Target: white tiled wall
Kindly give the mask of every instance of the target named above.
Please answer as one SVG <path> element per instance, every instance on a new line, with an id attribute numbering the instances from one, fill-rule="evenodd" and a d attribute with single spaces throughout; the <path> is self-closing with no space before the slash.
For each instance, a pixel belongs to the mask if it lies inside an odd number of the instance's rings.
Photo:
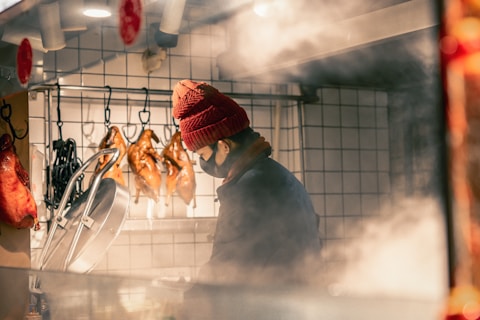
<path id="1" fill-rule="evenodd" d="M 317 91 L 319 102 L 305 105 L 304 117 L 305 151 L 305 184 L 314 202 L 317 213 L 321 216 L 320 231 L 325 248 L 334 245 L 337 249 L 343 242 L 358 235 L 354 230 L 359 230 L 363 219 L 372 215 L 376 215 L 381 204 L 390 197 L 388 110 L 388 97 L 386 92 L 373 89 L 339 88 L 322 88 Z"/>

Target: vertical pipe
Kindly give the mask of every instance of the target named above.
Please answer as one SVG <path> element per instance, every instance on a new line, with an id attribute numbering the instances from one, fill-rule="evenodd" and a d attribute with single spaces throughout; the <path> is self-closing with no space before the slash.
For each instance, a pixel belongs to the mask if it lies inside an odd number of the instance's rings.
<path id="1" fill-rule="evenodd" d="M 47 165 L 46 176 L 47 174 L 46 181 L 50 182 L 47 186 L 47 191 L 46 189 L 48 195 L 53 195 L 54 193 L 53 186 L 51 182 L 52 178 L 50 169 L 53 165 L 53 153 L 52 132 L 51 109 L 53 103 L 53 99 L 51 89 L 45 91 L 47 94 L 47 103 L 45 112 L 45 117 L 47 121 L 47 126 L 46 131 L 48 136 L 46 138 L 45 143 L 45 147 L 48 148 L 48 152 L 44 153 L 49 155 L 46 158 L 46 167 Z M 54 208 L 52 205 L 50 208 L 50 214 L 47 220 L 50 221 L 54 216 Z"/>
<path id="2" fill-rule="evenodd" d="M 273 148 L 273 154 L 272 156 L 274 160 L 279 161 L 280 136 L 281 116 L 282 109 L 280 100 L 276 100 L 275 107 L 274 127 Z"/>
<path id="3" fill-rule="evenodd" d="M 305 167 L 305 158 L 304 151 L 305 153 L 304 144 L 304 114 L 305 110 L 304 103 L 303 101 L 298 101 L 297 103 L 298 121 L 299 143 L 300 165 L 300 166 L 302 181 L 305 185 L 306 180 Z"/>
<path id="4" fill-rule="evenodd" d="M 47 50 L 60 50 L 66 46 L 64 33 L 61 27 L 60 12 L 59 2 L 55 1 L 54 2 L 46 3 L 40 5 L 38 9 L 39 10 L 40 24 L 40 28 L 43 47 Z"/>
<path id="5" fill-rule="evenodd" d="M 178 34 L 180 28 L 186 0 L 170 0 L 166 2 L 159 29 L 163 32 L 170 34 Z"/>
<path id="6" fill-rule="evenodd" d="M 158 29 L 154 36 L 156 42 L 159 47 L 166 48 L 176 47 L 178 41 L 178 37 L 183 15 L 185 6 L 186 0 L 167 0 L 165 4 L 163 12 L 161 21 Z"/>

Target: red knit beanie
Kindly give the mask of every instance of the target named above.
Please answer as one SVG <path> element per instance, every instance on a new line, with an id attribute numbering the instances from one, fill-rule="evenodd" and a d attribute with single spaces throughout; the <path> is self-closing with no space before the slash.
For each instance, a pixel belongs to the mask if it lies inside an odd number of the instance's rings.
<path id="1" fill-rule="evenodd" d="M 187 148 L 192 151 L 205 146 L 210 145 L 219 140 L 233 135 L 241 131 L 249 126 L 250 122 L 244 109 L 237 104 L 234 100 L 221 93 L 215 88 L 203 82 L 198 83 L 190 80 L 182 80 L 176 84 L 173 90 L 172 98 L 173 106 L 173 116 L 179 120 L 180 130 L 182 138 Z"/>

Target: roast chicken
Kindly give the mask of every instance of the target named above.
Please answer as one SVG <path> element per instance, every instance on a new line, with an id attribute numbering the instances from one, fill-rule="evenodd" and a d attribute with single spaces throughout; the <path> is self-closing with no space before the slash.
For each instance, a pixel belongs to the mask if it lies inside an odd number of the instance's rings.
<path id="1" fill-rule="evenodd" d="M 150 129 L 145 129 L 141 134 L 137 141 L 129 146 L 127 150 L 127 160 L 135 178 L 135 184 L 136 192 L 135 203 L 138 203 L 140 192 L 141 192 L 158 203 L 160 197 L 161 175 L 161 170 L 156 164 L 163 159 L 156 151 L 152 144 L 152 139 L 158 144 L 159 140 L 155 133 Z"/>
<path id="2" fill-rule="evenodd" d="M 125 155 L 127 151 L 126 144 L 118 127 L 117 126 L 113 126 L 109 128 L 107 133 L 100 143 L 99 146 L 99 150 L 110 148 L 117 148 L 120 152 L 119 156 L 117 160 L 108 171 L 104 174 L 103 178 L 111 178 L 121 185 L 125 185 L 123 173 L 120 167 L 121 162 Z M 96 174 L 105 167 L 112 157 L 112 155 L 104 155 L 99 158 L 95 171 Z"/>
<path id="3" fill-rule="evenodd" d="M 31 228 L 33 226 L 35 230 L 39 230 L 40 226 L 37 214 L 37 207 L 30 189 L 30 179 L 28 173 L 22 165 L 15 151 L 12 138 L 9 134 L 3 134 L 0 139 L 0 221 L 10 225 L 19 229 Z"/>
<path id="4" fill-rule="evenodd" d="M 172 137 L 168 145 L 166 145 L 162 152 L 163 164 L 167 171 L 166 180 L 166 198 L 165 205 L 169 205 L 171 197 L 176 191 L 185 204 L 189 205 L 193 199 L 193 207 L 196 208 L 196 200 L 195 196 L 196 184 L 193 166 L 193 162 L 188 155 L 182 144 L 180 131 L 177 131 Z"/>

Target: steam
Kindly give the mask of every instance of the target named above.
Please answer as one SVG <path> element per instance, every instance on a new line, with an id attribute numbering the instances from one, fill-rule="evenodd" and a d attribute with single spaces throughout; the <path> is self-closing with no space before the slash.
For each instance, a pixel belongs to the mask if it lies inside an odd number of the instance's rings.
<path id="1" fill-rule="evenodd" d="M 229 65 L 242 65 L 243 69 L 249 70 L 257 75 L 269 76 L 267 71 L 287 69 L 291 72 L 301 72 L 294 69 L 305 62 L 316 61 L 326 57 L 340 54 L 355 48 L 363 48 L 367 45 L 390 37 L 428 27 L 432 22 L 432 12 L 425 1 L 410 2 L 401 0 L 383 2 L 367 1 L 356 2 L 348 1 L 316 1 L 260 0 L 252 1 L 253 7 L 249 10 L 242 11 L 229 21 L 229 37 L 231 51 L 235 52 L 235 56 L 227 57 L 229 63 L 225 63 L 227 69 Z M 407 26 L 397 22 L 407 16 L 410 10 L 418 14 L 417 21 L 426 21 L 412 26 Z M 242 77 L 242 69 L 230 67 L 234 69 L 234 76 Z M 409 47 L 415 51 L 419 50 L 415 44 L 409 43 Z M 424 47 L 420 45 L 420 52 Z M 354 60 L 348 63 L 353 64 Z"/>
<path id="2" fill-rule="evenodd" d="M 366 221 L 360 237 L 346 243 L 344 248 L 337 246 L 326 248 L 324 254 L 326 258 L 330 256 L 341 256 L 345 261 L 343 269 L 330 276 L 329 292 L 333 295 L 351 294 L 356 295 L 400 297 L 411 299 L 441 299 L 447 293 L 447 252 L 445 238 L 445 227 L 438 204 L 434 199 L 406 199 L 396 206 L 383 208 L 379 216 Z"/>
<path id="3" fill-rule="evenodd" d="M 330 24 L 332 17 L 326 13 L 332 11 L 327 4 L 320 9 L 316 9 L 317 5 L 303 3 L 303 1 L 290 1 L 279 0 L 266 2 L 268 12 L 260 16 L 254 13 L 254 10 L 247 11 L 236 17 L 232 32 L 232 44 L 243 61 L 258 67 L 284 62 L 277 56 L 281 53 L 296 51 L 301 47 L 318 48 L 319 41 L 327 41 L 340 38 L 344 32 L 340 28 L 330 29 Z M 322 40 L 318 38 L 319 33 L 322 33 Z"/>

